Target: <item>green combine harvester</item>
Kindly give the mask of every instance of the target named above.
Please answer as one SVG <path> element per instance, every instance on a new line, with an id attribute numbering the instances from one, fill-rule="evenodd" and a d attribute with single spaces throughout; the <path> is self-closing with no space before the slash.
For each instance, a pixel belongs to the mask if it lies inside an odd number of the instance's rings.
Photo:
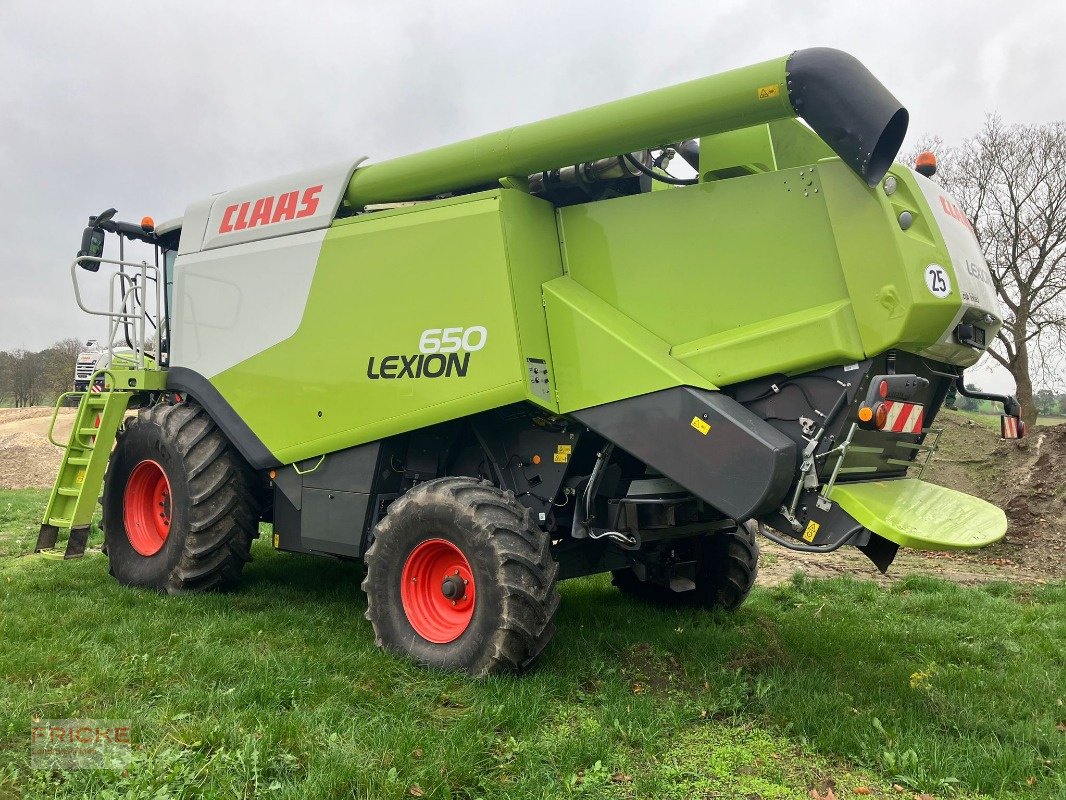
<path id="1" fill-rule="evenodd" d="M 367 617 L 380 645 L 432 666 L 482 675 L 525 668 L 544 650 L 554 631 L 558 580 L 610 571 L 622 593 L 653 602 L 736 609 L 747 596 L 757 572 L 757 533 L 800 552 L 857 547 L 885 571 L 901 546 L 935 550 L 981 548 L 1006 532 L 1003 511 L 967 495 L 920 480 L 937 442 L 932 424 L 951 386 L 968 395 L 963 380 L 1003 323 L 988 269 L 966 217 L 935 182 L 894 161 L 907 127 L 908 111 L 855 58 L 831 49 L 815 49 L 387 162 L 360 159 L 225 192 L 189 206 L 181 219 L 157 226 L 92 216 L 70 271 L 84 309 L 110 319 L 112 341 L 134 352 L 130 367 L 103 370 L 104 392 L 83 394 L 37 547 L 54 548 L 61 529 L 70 529 L 66 555 L 83 553 L 101 487 L 110 574 L 122 583 L 170 593 L 231 589 L 248 559 L 261 522 L 272 523 L 275 549 L 364 561 Z M 111 272 L 112 304 L 105 311 L 86 308 L 78 288 L 80 269 Z M 997 396 L 1006 438 L 1022 435 L 1017 401 Z M 125 244 L 151 250 L 145 261 L 126 260 Z M 119 259 L 104 258 L 105 236 L 120 241 Z"/>

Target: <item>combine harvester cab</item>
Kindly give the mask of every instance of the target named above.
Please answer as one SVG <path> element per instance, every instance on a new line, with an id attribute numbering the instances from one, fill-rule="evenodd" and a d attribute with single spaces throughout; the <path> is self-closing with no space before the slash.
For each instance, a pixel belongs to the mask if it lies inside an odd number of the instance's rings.
<path id="1" fill-rule="evenodd" d="M 59 528 L 84 530 L 103 479 L 103 521 L 112 574 L 121 582 L 175 593 L 235 585 L 262 519 L 273 523 L 273 545 L 280 550 L 366 560 L 368 611 L 378 643 L 426 664 L 489 674 L 528 666 L 551 639 L 559 579 L 610 571 L 620 591 L 646 600 L 736 609 L 756 578 L 759 532 L 788 547 L 816 553 L 856 545 L 885 571 L 901 546 L 935 549 L 980 548 L 1005 534 L 1004 513 L 984 501 L 920 480 L 938 437 L 931 425 L 953 383 L 964 395 L 963 371 L 978 360 L 1002 323 L 987 267 L 964 215 L 937 184 L 893 160 L 906 132 L 907 111 L 859 62 L 837 50 L 817 49 L 382 163 L 347 162 L 226 192 L 190 206 L 182 219 L 157 228 L 92 217 L 73 269 L 115 265 L 121 300 L 105 312 L 133 343 L 132 369 L 107 369 L 103 396 L 84 395 L 79 416 L 104 403 L 99 430 L 79 417 L 42 527 L 41 546 L 53 546 Z M 101 259 L 106 231 L 155 246 L 155 265 Z M 1022 434 L 1016 400 L 1002 396 L 1005 436 Z M 671 158 L 687 161 L 696 177 L 679 179 L 667 171 Z M 128 405 L 141 413 L 118 429 Z"/>

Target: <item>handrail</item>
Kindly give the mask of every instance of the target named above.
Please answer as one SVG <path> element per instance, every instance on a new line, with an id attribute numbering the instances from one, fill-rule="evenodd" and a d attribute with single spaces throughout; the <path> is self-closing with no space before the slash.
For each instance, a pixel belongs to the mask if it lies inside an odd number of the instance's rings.
<path id="1" fill-rule="evenodd" d="M 119 260 L 84 256 L 75 259 L 71 264 L 71 276 L 77 305 L 88 314 L 107 317 L 110 321 L 108 336 L 108 358 L 113 365 L 115 342 L 120 324 L 126 327 L 128 342 L 134 352 L 134 368 L 146 369 L 145 355 L 147 346 L 148 321 L 152 319 L 146 300 L 150 297 L 148 283 L 150 279 L 155 285 L 155 317 L 152 321 L 155 359 L 157 366 L 160 358 L 161 340 L 159 316 L 162 305 L 161 270 L 158 265 L 149 265 L 146 261 L 136 262 L 126 261 L 120 256 Z M 119 268 L 109 279 L 109 304 L 107 312 L 88 307 L 83 299 L 78 278 L 78 270 L 86 262 L 114 265 Z M 132 322 L 133 340 L 129 342 L 129 328 Z M 127 267 L 133 268 L 132 274 L 125 271 Z"/>
<path id="2" fill-rule="evenodd" d="M 61 407 L 63 402 L 67 397 L 76 395 L 80 397 L 87 392 L 70 391 L 61 394 L 57 399 L 53 411 L 47 434 L 48 441 L 55 446 L 62 449 L 67 448 L 66 444 L 55 441 L 54 436 L 54 427 L 58 417 L 58 412 Z M 75 415 L 75 424 L 77 419 Z"/>

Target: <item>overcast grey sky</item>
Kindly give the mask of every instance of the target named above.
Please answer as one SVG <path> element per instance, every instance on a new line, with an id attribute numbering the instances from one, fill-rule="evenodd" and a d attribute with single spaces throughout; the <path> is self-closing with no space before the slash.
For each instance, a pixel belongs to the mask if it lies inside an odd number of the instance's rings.
<path id="1" fill-rule="evenodd" d="M 378 160 L 782 55 L 796 48 L 823 45 L 848 50 L 865 63 L 911 110 L 910 141 L 927 132 L 953 142 L 977 131 L 986 112 L 999 112 L 1009 122 L 1041 122 L 1066 117 L 1066 92 L 1061 55 L 1066 6 L 1063 2 L 787 2 L 462 2 L 200 2 L 140 3 L 0 0 L 0 235 L 0 349 L 39 349 L 64 336 L 104 336 L 104 323 L 77 310 L 67 271 L 88 215 L 114 205 L 128 221 L 149 213 L 158 221 L 181 215 L 187 204 L 224 189 L 360 154 Z"/>

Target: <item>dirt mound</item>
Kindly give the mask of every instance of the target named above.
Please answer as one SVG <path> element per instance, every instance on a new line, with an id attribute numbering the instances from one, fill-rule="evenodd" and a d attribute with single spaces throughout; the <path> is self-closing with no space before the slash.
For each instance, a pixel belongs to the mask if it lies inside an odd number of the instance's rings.
<path id="1" fill-rule="evenodd" d="M 1061 579 L 1066 576 L 1066 425 L 1038 426 L 1021 441 L 1005 441 L 999 438 L 999 419 L 995 417 L 944 412 L 936 419 L 936 425 L 944 429 L 940 447 L 925 477 L 932 482 L 978 496 L 1004 509 L 1008 518 L 1008 532 L 1001 542 L 977 552 L 925 554 L 926 559 L 953 560 L 978 567 L 983 565 L 1010 570 L 1015 569 L 1038 578 Z"/>
<path id="2" fill-rule="evenodd" d="M 29 407 L 14 409 L 0 409 L 0 488 L 52 487 L 64 451 L 48 442 L 47 433 L 53 409 L 49 407 Z M 65 441 L 69 435 L 75 409 L 60 409 L 55 431 L 56 441 Z"/>
<path id="3" fill-rule="evenodd" d="M 1026 443 L 1019 445 L 1004 443 L 996 452 L 1007 461 L 1016 461 L 1020 452 L 1025 463 L 1012 470 L 1003 486 L 1002 503 L 1011 524 L 1012 532 L 1019 537 L 1031 535 L 1042 527 L 1049 527 L 1060 534 L 1060 538 L 1066 539 L 1066 426 L 1038 428 L 1036 434 Z"/>

